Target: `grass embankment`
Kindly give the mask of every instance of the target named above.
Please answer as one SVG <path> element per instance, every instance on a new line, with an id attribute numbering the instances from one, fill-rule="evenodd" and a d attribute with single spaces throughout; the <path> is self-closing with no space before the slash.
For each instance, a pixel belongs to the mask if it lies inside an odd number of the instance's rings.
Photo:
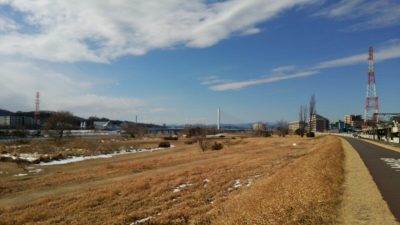
<path id="1" fill-rule="evenodd" d="M 279 171 L 271 177 L 260 180 L 252 189 L 237 196 L 226 203 L 214 224 L 319 224 L 336 224 L 337 213 L 341 190 L 341 185 L 344 179 L 342 163 L 344 157 L 340 142 L 337 138 L 331 137 L 324 137 L 319 139 L 319 143 L 315 146 L 316 150 Z"/>
<path id="2" fill-rule="evenodd" d="M 55 167 L 54 171 L 44 175 L 40 175 L 35 179 L 15 179 L 14 184 L 24 182 L 23 190 L 14 191 L 12 186 L 6 187 L 13 193 L 0 199 L 0 224 L 127 224 L 144 219 L 148 219 L 144 224 L 303 224 L 326 224 L 333 223 L 337 214 L 337 207 L 341 183 L 343 179 L 342 164 L 343 155 L 338 138 L 326 137 L 314 139 L 303 139 L 295 137 L 286 138 L 259 138 L 227 141 L 224 150 L 213 152 L 200 152 L 197 145 L 188 146 L 178 143 L 178 147 L 171 151 L 154 153 L 144 156 L 126 156 L 113 159 L 94 161 L 61 167 Z M 63 168 L 62 176 L 72 177 L 87 169 L 89 174 L 100 180 L 97 186 L 90 186 L 92 179 L 80 177 L 79 182 L 71 184 L 69 179 L 60 179 L 50 185 L 52 192 L 37 184 L 35 180 L 50 181 L 58 177 L 58 168 Z M 150 165 L 141 171 L 131 170 L 132 166 Z M 57 190 L 70 187 L 68 192 L 58 194 Z M 112 175 L 107 174 L 114 169 Z"/>

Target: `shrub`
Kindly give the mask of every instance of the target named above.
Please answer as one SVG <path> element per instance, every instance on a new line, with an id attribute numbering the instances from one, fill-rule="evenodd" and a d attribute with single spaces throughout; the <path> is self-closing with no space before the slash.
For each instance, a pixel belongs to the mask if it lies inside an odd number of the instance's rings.
<path id="1" fill-rule="evenodd" d="M 219 150 L 223 149 L 223 145 L 224 144 L 215 142 L 211 147 L 212 150 Z"/>
<path id="2" fill-rule="evenodd" d="M 178 137 L 174 137 L 170 136 L 171 137 L 164 137 L 164 140 L 178 140 Z"/>
<path id="3" fill-rule="evenodd" d="M 158 146 L 161 148 L 169 148 L 171 146 L 170 142 L 160 142 Z"/>
<path id="4" fill-rule="evenodd" d="M 196 140 L 188 140 L 183 143 L 190 145 L 196 143 Z"/>
<path id="5" fill-rule="evenodd" d="M 311 133 L 307 133 L 307 137 L 315 137 L 315 133 L 313 132 L 309 132 Z"/>

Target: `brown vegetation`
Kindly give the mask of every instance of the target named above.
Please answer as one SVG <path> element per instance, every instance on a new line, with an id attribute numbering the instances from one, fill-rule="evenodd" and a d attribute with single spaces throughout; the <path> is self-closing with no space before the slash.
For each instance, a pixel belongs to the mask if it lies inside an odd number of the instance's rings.
<path id="1" fill-rule="evenodd" d="M 146 224 L 296 224 L 300 223 L 311 224 L 333 223 L 340 187 L 343 177 L 341 166 L 342 162 L 341 148 L 336 138 L 326 137 L 315 139 L 288 138 L 263 138 L 227 139 L 220 142 L 224 145 L 224 150 L 201 152 L 198 145 L 185 145 L 182 140 L 175 143 L 178 147 L 166 151 L 124 156 L 108 159 L 95 160 L 68 165 L 45 167 L 45 174 L 26 177 L 11 177 L 1 178 L 0 211 L 1 219 L 0 224 L 23 224 L 27 223 L 50 224 L 60 223 L 65 224 L 128 224 L 141 219 L 150 218 Z"/>

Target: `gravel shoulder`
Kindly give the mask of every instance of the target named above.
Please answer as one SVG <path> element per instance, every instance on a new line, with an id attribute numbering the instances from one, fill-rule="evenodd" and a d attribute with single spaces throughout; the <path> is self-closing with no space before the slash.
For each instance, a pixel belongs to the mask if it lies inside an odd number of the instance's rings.
<path id="1" fill-rule="evenodd" d="M 346 140 L 342 139 L 342 144 L 345 154 L 344 170 L 345 174 L 344 191 L 339 213 L 339 220 L 341 224 L 376 224 L 397 225 L 399 224 L 389 209 L 387 204 L 383 199 L 371 175 L 357 152 Z"/>

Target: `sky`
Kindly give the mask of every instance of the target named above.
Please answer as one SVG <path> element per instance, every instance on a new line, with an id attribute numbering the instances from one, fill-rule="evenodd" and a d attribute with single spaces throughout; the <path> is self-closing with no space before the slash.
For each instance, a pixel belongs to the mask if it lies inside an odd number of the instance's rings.
<path id="1" fill-rule="evenodd" d="M 368 48 L 373 45 L 375 52 L 375 71 L 381 112 L 400 112 L 399 95 L 400 73 L 400 2 L 396 0 L 341 0 L 337 1 L 317 0 L 158 0 L 151 1 L 135 0 L 108 1 L 104 0 L 0 0 L 0 108 L 16 111 L 34 111 L 36 91 L 40 91 L 40 109 L 45 110 L 66 110 L 83 117 L 95 116 L 124 120 L 134 120 L 137 114 L 139 121 L 162 124 L 216 123 L 217 107 L 221 107 L 222 123 L 272 122 L 283 119 L 289 121 L 297 120 L 300 105 L 307 104 L 312 94 L 316 95 L 318 113 L 333 121 L 343 119 L 344 114 L 364 114 L 368 67 Z"/>

